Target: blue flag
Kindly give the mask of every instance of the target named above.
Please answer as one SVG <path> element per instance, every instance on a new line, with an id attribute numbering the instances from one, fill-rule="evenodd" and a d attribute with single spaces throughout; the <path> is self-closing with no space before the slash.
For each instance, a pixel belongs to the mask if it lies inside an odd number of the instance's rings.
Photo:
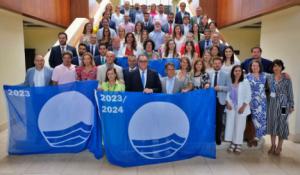
<path id="1" fill-rule="evenodd" d="M 4 86 L 9 112 L 9 137 L 8 154 L 24 154 L 47 153 L 73 153 L 88 149 L 93 152 L 96 158 L 101 158 L 103 154 L 101 139 L 100 121 L 97 110 L 95 95 L 95 90 L 98 84 L 97 81 L 88 81 L 84 82 L 78 82 L 66 84 L 58 86 L 36 87 L 12 86 Z"/>
<path id="2" fill-rule="evenodd" d="M 214 89 L 200 90 L 187 93 L 180 93 L 172 95 L 162 94 L 149 94 L 126 92 L 128 93 L 121 93 L 97 92 L 98 104 L 101 118 L 105 151 L 108 161 L 116 165 L 125 167 L 174 161 L 190 158 L 196 156 L 203 156 L 211 158 L 216 158 L 215 131 L 215 102 L 216 98 Z"/>
<path id="3" fill-rule="evenodd" d="M 166 59 L 150 60 L 149 59 L 148 67 L 153 70 L 157 71 L 161 77 L 162 77 L 166 76 L 165 69 L 165 64 L 170 62 L 174 64 L 175 65 L 175 69 L 179 69 L 180 67 L 180 60 L 177 58 L 170 58 Z M 128 66 L 127 57 L 123 57 L 119 58 L 116 58 L 116 64 L 122 67 L 123 68 L 128 68 Z"/>

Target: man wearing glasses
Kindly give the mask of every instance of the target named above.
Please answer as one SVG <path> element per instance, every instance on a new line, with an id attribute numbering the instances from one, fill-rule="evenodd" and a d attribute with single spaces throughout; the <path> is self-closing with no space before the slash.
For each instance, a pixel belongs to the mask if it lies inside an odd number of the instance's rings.
<path id="1" fill-rule="evenodd" d="M 128 78 L 125 83 L 126 83 L 126 91 L 143 92 L 148 94 L 151 93 L 160 93 L 162 90 L 161 83 L 159 78 L 158 73 L 152 70 L 148 69 L 148 60 L 146 56 L 144 55 L 139 55 L 138 58 L 138 69 L 137 69 L 132 72 L 130 72 Z"/>

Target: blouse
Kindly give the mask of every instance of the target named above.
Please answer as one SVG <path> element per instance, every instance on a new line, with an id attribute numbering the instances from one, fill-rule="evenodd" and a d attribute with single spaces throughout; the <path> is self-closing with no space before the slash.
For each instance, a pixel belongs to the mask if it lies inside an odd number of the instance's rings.
<path id="1" fill-rule="evenodd" d="M 91 67 L 93 68 L 87 71 L 84 66 L 78 66 L 80 67 L 76 67 L 77 80 L 96 80 L 97 71 L 97 67 L 95 66 Z"/>
<path id="2" fill-rule="evenodd" d="M 125 85 L 120 83 L 121 82 L 116 81 L 116 83 L 112 86 L 108 83 L 110 82 L 103 82 L 101 85 L 101 89 L 102 87 L 103 91 L 107 91 L 118 92 L 125 91 Z"/>
<path id="3" fill-rule="evenodd" d="M 210 83 L 210 81 L 209 74 L 205 72 L 206 73 L 202 73 L 199 75 L 195 75 L 191 78 L 193 86 L 194 86 L 194 89 L 203 89 L 206 84 Z"/>

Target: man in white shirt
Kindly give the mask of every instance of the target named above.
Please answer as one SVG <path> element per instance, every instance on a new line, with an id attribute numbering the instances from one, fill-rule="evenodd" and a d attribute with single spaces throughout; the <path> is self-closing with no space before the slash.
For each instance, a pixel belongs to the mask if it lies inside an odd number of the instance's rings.
<path id="1" fill-rule="evenodd" d="M 27 70 L 25 80 L 23 84 L 21 85 L 28 86 L 36 86 L 34 87 L 46 86 L 50 85 L 51 81 L 52 73 L 53 70 L 52 69 L 45 66 L 44 67 L 45 61 L 42 55 L 36 55 L 34 61 L 35 67 L 30 68 Z"/>
<path id="2" fill-rule="evenodd" d="M 160 21 L 162 26 L 163 26 L 168 23 L 168 19 L 166 14 L 164 14 L 164 8 L 163 4 L 160 4 L 158 7 L 158 14 L 154 16 L 153 21 L 153 23 L 158 20 L 159 21 Z"/>

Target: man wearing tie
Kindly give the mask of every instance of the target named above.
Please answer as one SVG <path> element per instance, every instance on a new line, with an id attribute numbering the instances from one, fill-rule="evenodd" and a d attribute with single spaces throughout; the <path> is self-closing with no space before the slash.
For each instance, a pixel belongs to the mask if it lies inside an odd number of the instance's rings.
<path id="1" fill-rule="evenodd" d="M 216 144 L 219 145 L 221 144 L 221 137 L 222 129 L 223 123 L 222 125 L 223 119 L 223 115 L 225 107 L 225 103 L 227 94 L 230 89 L 231 85 L 231 80 L 229 75 L 221 70 L 222 64 L 222 59 L 219 57 L 215 57 L 213 60 L 213 69 L 214 69 L 209 75 L 212 88 L 214 88 L 216 92 L 216 134 L 215 132 L 216 140 Z"/>
<path id="2" fill-rule="evenodd" d="M 97 38 L 96 34 L 91 34 L 90 39 L 90 43 L 87 47 L 87 51 L 91 53 L 93 56 L 94 57 L 98 55 L 99 55 L 98 47 L 97 42 Z"/>
<path id="3" fill-rule="evenodd" d="M 132 72 L 130 72 L 128 79 L 128 83 L 126 83 L 126 91 L 142 92 L 147 93 L 160 93 L 162 90 L 161 83 L 157 72 L 154 71 L 147 68 L 148 66 L 148 61 L 147 56 L 143 55 L 139 55 L 138 58 L 138 69 L 137 69 Z"/>
<path id="4" fill-rule="evenodd" d="M 199 43 L 201 56 L 202 58 L 204 51 L 205 53 L 205 50 L 209 49 L 212 45 L 211 37 L 211 33 L 210 29 L 205 29 L 204 34 L 205 39 L 199 42 L 201 43 Z"/>
<path id="5" fill-rule="evenodd" d="M 94 57 L 94 59 L 96 66 L 102 65 L 105 64 L 106 60 L 106 56 L 107 48 L 106 44 L 102 43 L 103 44 L 100 44 L 98 48 L 99 54 L 99 55 Z"/>
<path id="6" fill-rule="evenodd" d="M 162 92 L 165 93 L 170 94 L 174 94 L 180 92 L 182 92 L 182 90 L 184 87 L 184 82 L 179 80 L 176 76 L 175 67 L 173 63 L 167 63 L 165 66 L 165 70 L 167 74 L 167 76 L 162 78 L 161 80 L 162 86 Z"/>
<path id="7" fill-rule="evenodd" d="M 58 35 L 59 45 L 51 48 L 51 52 L 49 58 L 49 65 L 53 68 L 59 65 L 63 62 L 62 57 L 63 53 L 67 51 L 71 51 L 74 57 L 77 56 L 77 53 L 75 48 L 71 46 L 66 44 L 67 40 L 67 34 L 63 32 L 60 32 Z"/>
<path id="8" fill-rule="evenodd" d="M 174 13 L 172 12 L 171 11 L 168 15 L 168 23 L 163 26 L 162 28 L 163 32 L 167 33 L 171 35 L 173 35 L 174 23 Z"/>
<path id="9" fill-rule="evenodd" d="M 202 15 L 203 11 L 201 6 L 198 6 L 196 9 L 196 16 L 193 16 L 191 19 L 191 24 L 194 25 L 195 23 L 199 25 L 200 25 L 202 19 Z"/>
<path id="10" fill-rule="evenodd" d="M 128 66 L 130 67 L 123 69 L 123 73 L 125 84 L 128 83 L 129 83 L 128 80 L 129 74 L 137 69 L 137 59 L 135 55 L 130 55 L 132 56 L 128 56 Z"/>
<path id="11" fill-rule="evenodd" d="M 152 18 L 151 20 L 149 12 L 145 12 L 144 15 L 144 22 L 143 20 L 144 24 L 144 29 L 148 31 L 148 33 L 152 32 L 154 30 L 154 26 L 152 22 Z"/>

